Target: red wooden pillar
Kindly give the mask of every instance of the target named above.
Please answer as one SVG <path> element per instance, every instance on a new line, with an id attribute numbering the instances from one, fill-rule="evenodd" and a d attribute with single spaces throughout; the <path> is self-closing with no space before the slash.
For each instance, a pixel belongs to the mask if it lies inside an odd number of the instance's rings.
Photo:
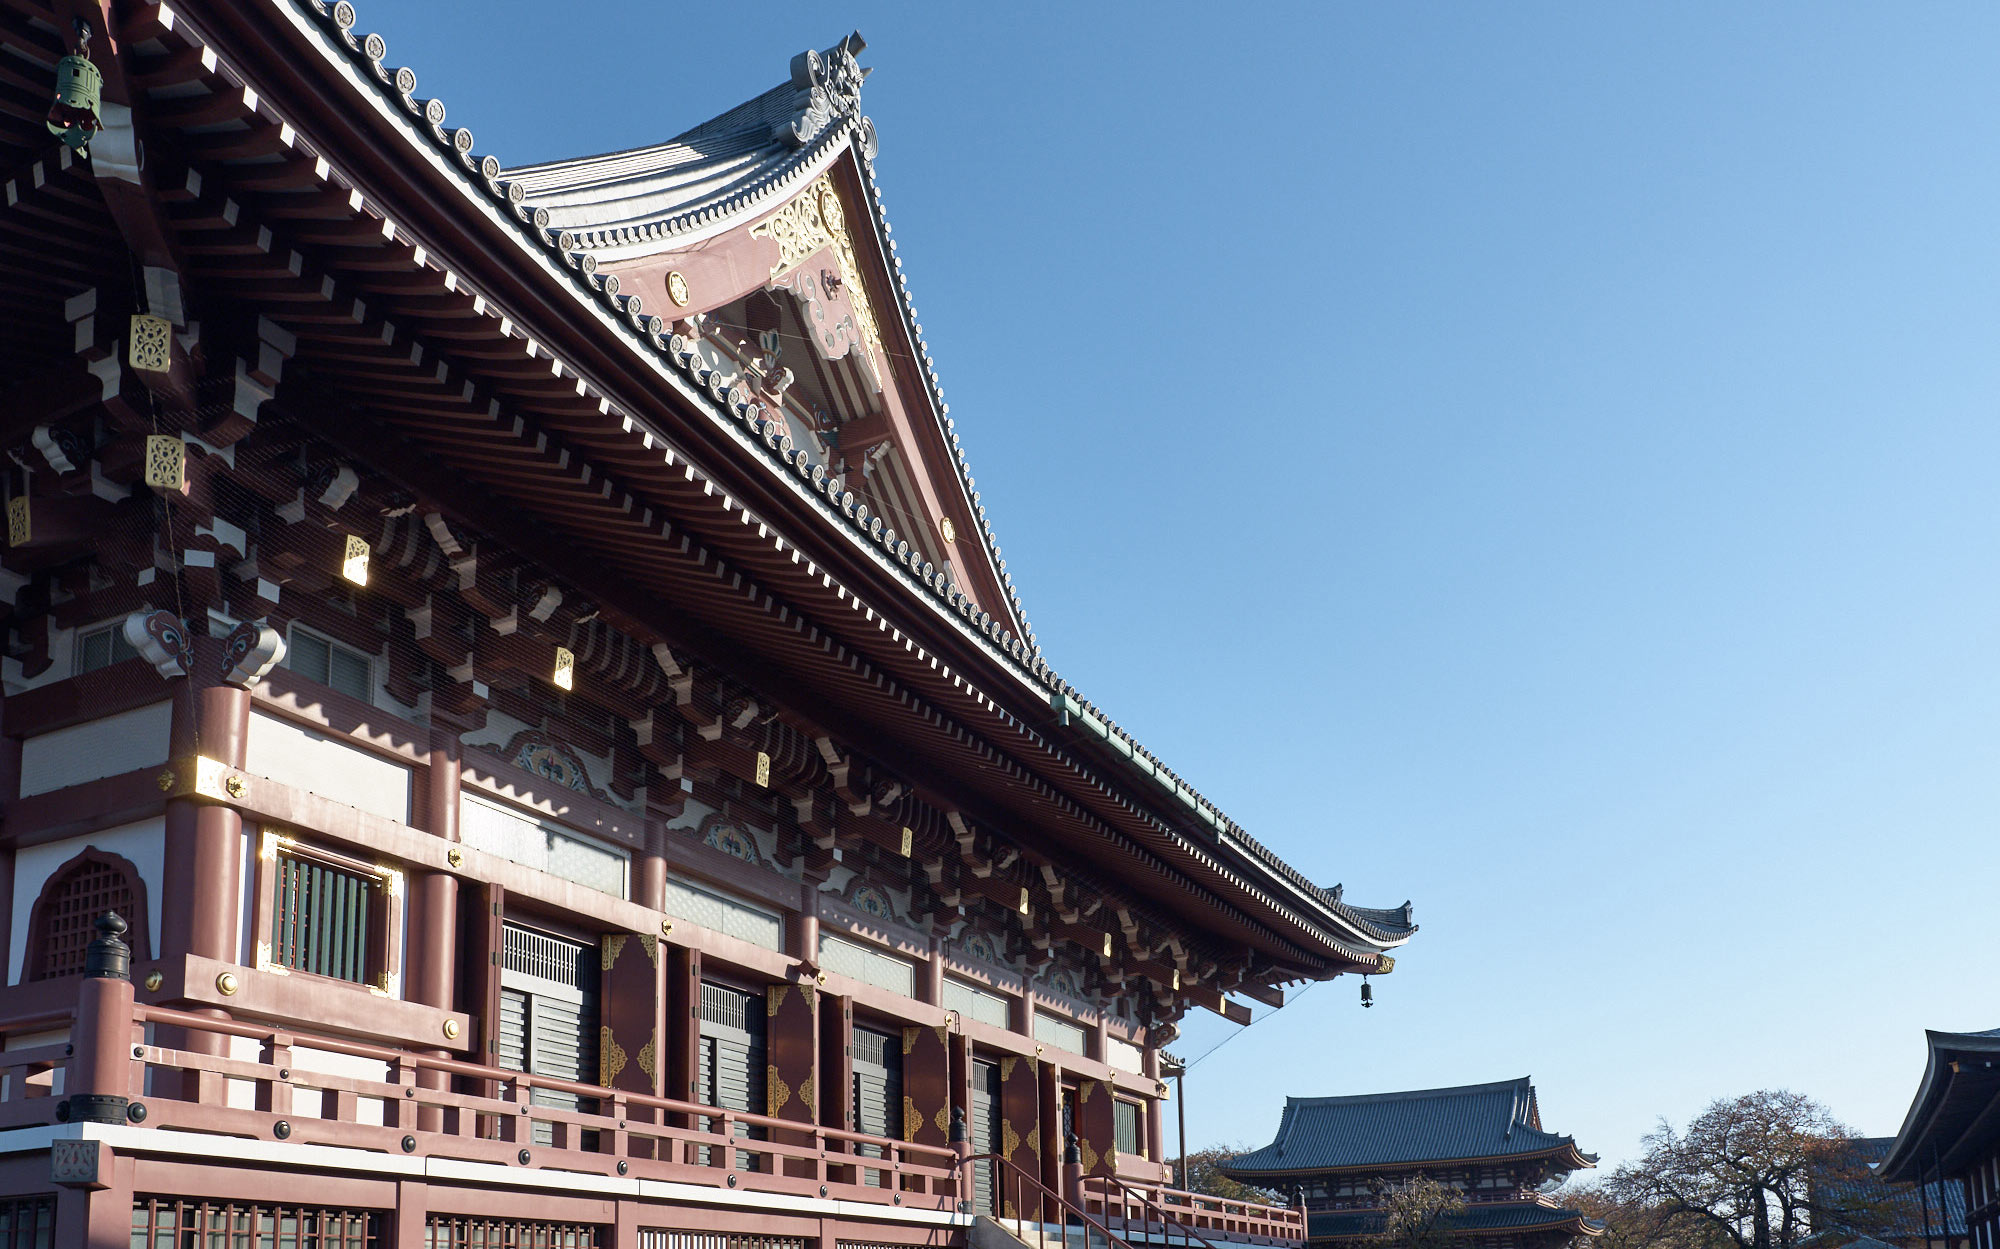
<path id="1" fill-rule="evenodd" d="M 1166 1105 L 1165 1096 L 1155 1096 L 1145 1099 L 1145 1119 L 1146 1145 L 1149 1160 L 1163 1168 L 1167 1157 L 1164 1148 Z M 1148 1043 L 1142 1051 L 1142 1070 L 1147 1079 L 1154 1082 L 1156 1089 L 1164 1090 L 1165 1086 L 1160 1076 L 1159 1049 Z"/>
<path id="2" fill-rule="evenodd" d="M 11 946 L 12 912 L 16 863 L 16 848 L 11 843 L 0 847 L 0 984 L 9 983 L 13 953 Z M 10 735 L 0 735 L 0 802 L 10 804 L 19 796 L 22 743 L 20 738 Z M 0 697 L 0 724 L 4 724 L 4 699 Z M 25 980 L 30 970 L 24 967 L 21 979 Z"/>
<path id="3" fill-rule="evenodd" d="M 444 1009 L 453 1008 L 458 940 L 458 879 L 447 871 L 414 872 L 410 892 L 409 939 L 405 967 L 405 997 L 411 1001 Z M 446 726 L 433 724 L 423 804 L 423 827 L 434 835 L 453 844 L 460 840 L 461 760 L 459 735 Z M 440 1091 L 449 1087 L 449 1077 L 443 1072 L 420 1068 L 416 1075 L 417 1086 Z M 438 1131 L 444 1122 L 441 1109 L 422 1106 L 418 1114 L 419 1130 Z M 423 1051 L 431 1057 L 449 1057 L 449 1051 L 436 1049 Z"/>
<path id="4" fill-rule="evenodd" d="M 702 966 L 700 950 L 676 945 L 666 945 L 666 959 L 668 1017 L 663 1038 L 668 1050 L 665 1068 L 667 1083 L 664 1095 L 676 1100 L 697 1101 L 700 1045 L 699 1034 Z M 672 1115 L 673 1125 L 686 1128 L 694 1126 L 690 1115 Z"/>
<path id="5" fill-rule="evenodd" d="M 1038 1117 L 1040 1128 L 1040 1149 L 1035 1165 L 1035 1172 L 1047 1188 L 1059 1194 L 1063 1192 L 1062 1164 L 1064 1145 L 1064 1128 L 1062 1070 L 1056 1063 L 1042 1062 L 1039 1069 L 1038 1098 Z"/>
<path id="6" fill-rule="evenodd" d="M 241 962 L 240 933 L 243 915 L 240 849 L 245 825 L 239 813 L 229 806 L 184 795 L 168 802 L 165 818 L 163 876 L 160 889 L 161 949 L 165 958 L 178 959 L 189 955 L 230 963 Z M 224 661 L 220 642 L 209 637 L 192 638 L 193 672 L 177 681 L 172 715 L 171 754 L 177 768 L 192 768 L 198 754 L 233 770 L 245 767 L 252 698 L 247 690 L 221 683 Z M 227 1051 L 227 1038 L 215 1032 L 171 1030 L 162 1043 L 217 1056 Z M 198 1007 L 198 1013 L 227 1019 L 226 1011 Z M 184 1095 L 197 1095 L 191 1086 Z"/>
<path id="7" fill-rule="evenodd" d="M 854 1127 L 852 1100 L 853 1084 L 852 1057 L 852 1033 L 853 1013 L 851 997 L 827 994 L 823 996 L 821 1006 L 821 1052 L 819 1094 L 819 1122 L 824 1126 L 850 1131 Z"/>

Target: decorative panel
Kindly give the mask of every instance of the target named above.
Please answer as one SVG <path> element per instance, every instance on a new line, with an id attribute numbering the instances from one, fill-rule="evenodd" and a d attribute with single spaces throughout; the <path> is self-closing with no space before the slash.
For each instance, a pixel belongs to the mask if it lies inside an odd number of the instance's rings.
<path id="1" fill-rule="evenodd" d="M 1001 1111 L 1000 1152 L 1014 1165 L 1030 1176 L 1039 1177 L 1041 1173 L 1040 1090 L 1039 1063 L 1034 1058 L 1009 1056 L 1000 1059 L 1000 1107 Z"/>
<path id="2" fill-rule="evenodd" d="M 773 1117 L 812 1124 L 818 1115 L 816 1097 L 819 1049 L 818 1022 L 818 987 L 809 982 L 801 984 L 774 984 L 766 987 L 767 1113 Z"/>
<path id="3" fill-rule="evenodd" d="M 665 943 L 667 967 L 669 1021 L 665 1034 L 670 1052 L 665 1067 L 667 1081 L 665 1096 L 677 1100 L 698 1101 L 700 1065 L 699 1015 L 701 996 L 702 959 L 699 950 Z M 675 1115 L 672 1120 L 679 1126 L 690 1126 L 687 1115 Z"/>
<path id="4" fill-rule="evenodd" d="M 1078 1083 L 1075 1103 L 1074 1126 L 1082 1165 L 1086 1176 L 1106 1176 L 1115 1174 L 1117 1158 L 1113 1086 L 1106 1081 L 1083 1080 Z"/>
<path id="5" fill-rule="evenodd" d="M 945 1024 L 932 1027 L 904 1027 L 903 1032 L 903 1140 L 917 1144 L 942 1147 L 948 1145 L 951 1119 L 950 1035 Z"/>
<path id="6" fill-rule="evenodd" d="M 660 939 L 653 935 L 609 934 L 602 939 L 599 997 L 599 1078 L 608 1087 L 655 1095 L 662 1094 L 665 1052 Z"/>

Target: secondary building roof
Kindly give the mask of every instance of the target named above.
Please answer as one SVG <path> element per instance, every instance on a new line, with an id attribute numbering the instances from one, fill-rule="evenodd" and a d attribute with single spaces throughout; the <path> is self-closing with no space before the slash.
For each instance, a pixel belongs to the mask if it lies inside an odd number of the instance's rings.
<path id="1" fill-rule="evenodd" d="M 1465 1086 L 1363 1095 L 1287 1099 L 1275 1141 L 1231 1160 L 1221 1168 L 1227 1174 L 1253 1182 L 1260 1176 L 1387 1168 L 1434 1162 L 1549 1155 L 1573 1168 L 1594 1165 L 1596 1156 L 1579 1152 L 1572 1137 L 1543 1131 L 1531 1078 Z"/>
<path id="2" fill-rule="evenodd" d="M 2000 1136 L 2000 1029 L 1966 1033 L 1926 1032 L 1928 1054 L 1925 1075 L 1903 1125 L 1880 1165 L 1880 1173 L 1890 1181 L 1911 1182 L 1958 1174 L 1975 1162 Z"/>

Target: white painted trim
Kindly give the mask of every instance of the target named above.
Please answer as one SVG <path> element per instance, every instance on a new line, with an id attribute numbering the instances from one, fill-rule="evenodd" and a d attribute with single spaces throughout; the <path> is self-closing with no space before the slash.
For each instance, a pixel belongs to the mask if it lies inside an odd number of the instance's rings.
<path id="1" fill-rule="evenodd" d="M 281 1142 L 103 1124 L 70 1124 L 0 1131 L 0 1155 L 43 1152 L 56 1140 L 99 1140 L 123 1154 L 182 1157 L 207 1162 L 236 1163 L 261 1169 L 291 1167 L 309 1170 L 358 1172 L 413 1179 L 640 1199 L 676 1205 L 699 1205 L 755 1210 L 780 1210 L 823 1217 L 936 1226 L 970 1227 L 973 1216 L 952 1211 L 918 1210 L 841 1200 L 734 1190 L 684 1183 L 391 1154 L 345 1147 Z"/>

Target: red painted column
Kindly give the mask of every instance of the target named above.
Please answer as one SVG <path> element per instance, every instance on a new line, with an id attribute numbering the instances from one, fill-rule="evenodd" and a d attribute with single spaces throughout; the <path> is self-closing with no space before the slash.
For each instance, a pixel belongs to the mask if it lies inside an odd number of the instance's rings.
<path id="1" fill-rule="evenodd" d="M 458 879 L 447 871 L 414 872 L 410 892 L 410 920 L 404 983 L 406 999 L 442 1009 L 452 1008 L 457 975 Z M 458 733 L 448 725 L 433 723 L 428 761 L 424 809 L 425 830 L 450 843 L 460 841 L 461 748 Z M 423 1106 L 418 1112 L 418 1128 L 425 1131 L 439 1131 L 444 1124 L 441 1109 Z M 420 1088 L 447 1090 L 450 1078 L 443 1072 L 420 1070 L 415 1080 Z M 438 1049 L 424 1051 L 429 1057 L 450 1057 L 449 1051 Z"/>
<path id="2" fill-rule="evenodd" d="M 165 816 L 163 877 L 159 904 L 162 956 L 175 961 L 190 955 L 234 964 L 241 962 L 240 932 L 244 919 L 242 868 L 243 818 L 234 808 L 184 795 L 168 802 Z M 171 736 L 171 756 L 177 769 L 193 767 L 198 754 L 232 769 L 244 768 L 252 702 L 249 691 L 222 683 L 223 660 L 220 641 L 201 636 L 193 639 L 194 669 L 189 677 L 176 680 Z M 227 1038 L 199 1030 L 163 1042 L 199 1053 L 220 1054 L 227 1052 Z M 197 1012 L 227 1019 L 227 1012 L 207 1007 Z"/>
<path id="3" fill-rule="evenodd" d="M 640 905 L 655 910 L 664 910 L 667 878 L 666 848 L 669 836 L 664 823 L 659 817 L 649 815 L 645 822 L 644 846 L 637 858 L 637 868 L 633 885 L 633 900 Z"/>
<path id="4" fill-rule="evenodd" d="M 0 984 L 8 983 L 14 952 L 11 947 L 12 909 L 15 879 L 16 851 L 12 843 L 0 847 Z M 22 746 L 20 738 L 9 735 L 0 735 L 0 802 L 12 803 L 19 795 Z M 0 725 L 4 725 L 4 699 L 0 699 Z M 23 967 L 22 979 L 26 978 L 29 970 Z"/>

